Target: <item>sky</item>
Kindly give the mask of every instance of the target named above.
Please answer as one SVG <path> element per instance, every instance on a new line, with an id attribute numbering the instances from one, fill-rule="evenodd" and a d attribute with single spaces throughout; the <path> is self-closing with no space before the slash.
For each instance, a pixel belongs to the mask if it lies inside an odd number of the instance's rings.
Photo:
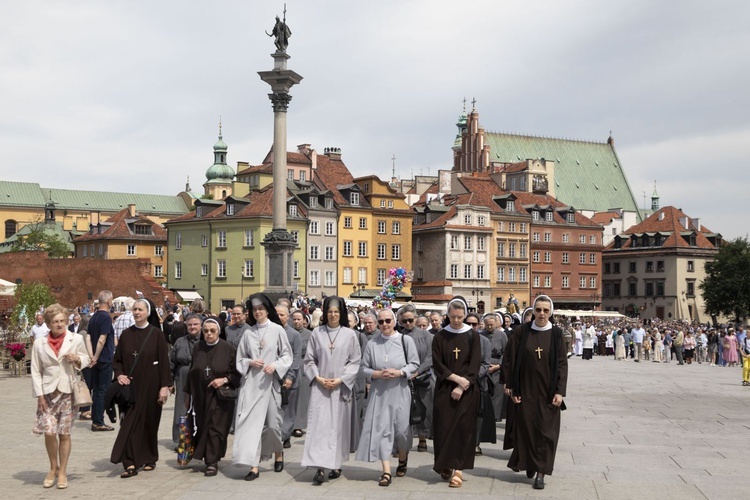
<path id="1" fill-rule="evenodd" d="M 750 155 L 750 2 L 739 0 L 656 2 L 649 0 L 462 0 L 380 0 L 376 2 L 287 0 L 290 68 L 304 77 L 293 89 L 288 115 L 288 150 L 308 142 L 321 153 L 325 147 L 341 147 L 344 161 L 355 176 L 374 174 L 389 179 L 395 154 L 396 176 L 429 175 L 452 166 L 452 147 L 463 99 L 474 100 L 485 130 L 606 142 L 611 129 L 618 155 L 637 200 L 650 199 L 655 181 L 662 206 L 673 204 L 729 240 L 750 233 L 747 202 L 750 178 L 744 169 Z M 211 166 L 220 117 L 230 165 L 260 163 L 273 143 L 273 114 L 266 84 L 256 74 L 272 68 L 273 40 L 265 35 L 284 8 L 283 1 L 45 1 L 26 0 L 0 4 L 0 180 L 35 182 L 48 187 L 172 195 L 184 190 L 187 177 L 193 190 L 201 191 L 206 169 Z"/>

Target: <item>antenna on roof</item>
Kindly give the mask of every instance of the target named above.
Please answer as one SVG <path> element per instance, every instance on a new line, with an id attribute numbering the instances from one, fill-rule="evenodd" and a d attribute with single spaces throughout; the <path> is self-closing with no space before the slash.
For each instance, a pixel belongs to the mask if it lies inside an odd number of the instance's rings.
<path id="1" fill-rule="evenodd" d="M 396 178 L 395 171 L 395 165 L 396 157 L 394 153 L 392 156 L 392 178 L 394 179 Z"/>

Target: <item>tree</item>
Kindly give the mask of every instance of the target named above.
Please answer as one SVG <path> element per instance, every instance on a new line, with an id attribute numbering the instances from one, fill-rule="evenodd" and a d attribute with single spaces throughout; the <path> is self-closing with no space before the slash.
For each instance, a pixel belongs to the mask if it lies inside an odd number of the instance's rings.
<path id="1" fill-rule="evenodd" d="M 37 282 L 18 284 L 15 289 L 15 295 L 16 305 L 10 319 L 10 328 L 11 334 L 18 334 L 26 323 L 33 322 L 35 313 L 42 307 L 45 307 L 57 301 L 48 286 Z"/>
<path id="2" fill-rule="evenodd" d="M 11 247 L 10 252 L 33 251 L 46 251 L 51 258 L 64 258 L 70 256 L 70 250 L 68 245 L 59 235 L 53 234 L 49 234 L 45 232 L 43 223 L 34 223 L 28 234 L 18 235 L 16 240 Z"/>
<path id="3" fill-rule="evenodd" d="M 722 246 L 714 261 L 705 264 L 706 277 L 699 287 L 703 293 L 706 313 L 714 317 L 721 315 L 732 318 L 738 322 L 750 315 L 750 244 L 746 238 L 739 238 Z"/>

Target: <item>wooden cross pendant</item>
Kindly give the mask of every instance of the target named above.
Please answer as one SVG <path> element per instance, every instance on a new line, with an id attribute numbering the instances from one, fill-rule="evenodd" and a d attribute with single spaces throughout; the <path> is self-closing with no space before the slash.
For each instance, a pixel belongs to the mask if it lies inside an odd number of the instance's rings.
<path id="1" fill-rule="evenodd" d="M 262 355 L 262 351 L 265 346 L 265 341 L 263 340 L 262 339 L 259 343 L 259 350 Z"/>
<path id="2" fill-rule="evenodd" d="M 211 369 L 209 368 L 211 367 L 206 367 L 204 371 L 206 372 L 206 377 L 209 377 Z"/>
<path id="3" fill-rule="evenodd" d="M 137 350 L 133 352 L 133 354 L 134 358 L 138 356 L 138 352 Z"/>
<path id="4" fill-rule="evenodd" d="M 541 352 L 543 352 L 543 349 L 540 347 L 538 347 L 535 351 L 538 355 L 538 359 L 541 359 Z"/>
<path id="5" fill-rule="evenodd" d="M 457 347 L 452 351 L 455 355 L 455 359 L 457 360 L 458 358 L 458 354 L 459 354 L 461 350 Z"/>
<path id="6" fill-rule="evenodd" d="M 335 348 L 335 347 L 333 343 L 330 343 L 329 345 L 329 349 L 331 353 L 332 354 Z"/>

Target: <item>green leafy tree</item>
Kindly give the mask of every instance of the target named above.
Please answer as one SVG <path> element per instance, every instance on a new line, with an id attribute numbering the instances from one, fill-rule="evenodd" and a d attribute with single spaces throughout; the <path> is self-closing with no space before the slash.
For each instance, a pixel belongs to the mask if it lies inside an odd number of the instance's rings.
<path id="1" fill-rule="evenodd" d="M 14 297 L 15 295 L 16 305 L 10 319 L 10 330 L 12 336 L 19 336 L 24 324 L 33 322 L 35 313 L 43 306 L 45 307 L 57 301 L 47 285 L 36 282 L 31 283 L 23 283 L 16 286 Z"/>
<path id="2" fill-rule="evenodd" d="M 64 258 L 70 256 L 70 250 L 68 245 L 59 235 L 45 233 L 43 224 L 35 223 L 28 234 L 20 235 L 11 247 L 11 252 L 32 251 L 46 251 L 51 258 Z"/>
<path id="3" fill-rule="evenodd" d="M 733 319 L 738 322 L 750 316 L 750 244 L 746 238 L 739 238 L 722 246 L 714 261 L 705 264 L 706 277 L 699 287 L 702 291 L 705 304 L 705 309 L 715 320 L 717 316 L 722 315 Z"/>

